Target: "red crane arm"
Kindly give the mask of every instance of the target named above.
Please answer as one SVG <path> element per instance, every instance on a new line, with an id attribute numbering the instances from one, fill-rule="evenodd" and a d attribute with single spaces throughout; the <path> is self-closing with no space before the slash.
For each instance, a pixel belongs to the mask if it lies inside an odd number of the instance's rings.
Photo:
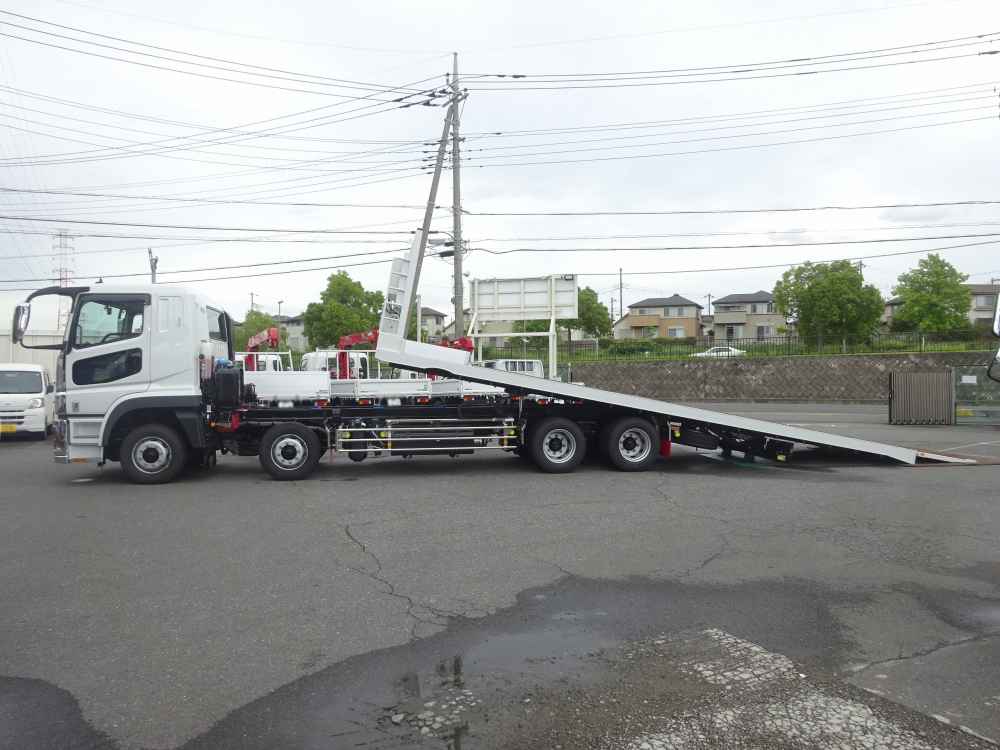
<path id="1" fill-rule="evenodd" d="M 248 339 L 247 352 L 254 352 L 259 351 L 261 345 L 266 344 L 269 348 L 278 349 L 280 340 L 277 328 L 268 328 Z"/>

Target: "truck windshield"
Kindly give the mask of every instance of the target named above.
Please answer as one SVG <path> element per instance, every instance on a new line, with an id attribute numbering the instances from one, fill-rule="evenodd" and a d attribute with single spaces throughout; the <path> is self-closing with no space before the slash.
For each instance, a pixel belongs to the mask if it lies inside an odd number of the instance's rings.
<path id="1" fill-rule="evenodd" d="M 27 371 L 0 371 L 0 393 L 5 394 L 34 394 L 42 392 L 42 377 L 40 373 Z"/>

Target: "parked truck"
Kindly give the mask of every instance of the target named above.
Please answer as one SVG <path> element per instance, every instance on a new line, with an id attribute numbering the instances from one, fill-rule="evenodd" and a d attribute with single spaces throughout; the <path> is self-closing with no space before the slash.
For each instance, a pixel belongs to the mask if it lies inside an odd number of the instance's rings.
<path id="1" fill-rule="evenodd" d="M 467 352 L 405 340 L 405 314 L 415 298 L 410 252 L 393 262 L 376 352 L 379 361 L 396 367 L 502 388 L 509 397 L 498 403 L 422 403 L 262 404 L 246 385 L 243 370 L 234 366 L 233 323 L 221 306 L 196 290 L 180 285 L 152 285 L 53 287 L 34 292 L 15 311 L 12 339 L 23 343 L 33 299 L 49 295 L 67 296 L 73 304 L 64 342 L 35 348 L 58 348 L 54 453 L 58 463 L 120 463 L 128 477 L 141 485 L 168 482 L 189 462 L 214 464 L 218 453 L 257 457 L 264 470 L 278 480 L 307 478 L 326 451 L 343 452 L 356 462 L 372 456 L 458 455 L 484 450 L 506 451 L 530 459 L 544 472 L 562 473 L 574 470 L 590 450 L 623 471 L 643 471 L 671 451 L 671 443 L 786 461 L 797 443 L 835 448 L 912 463 L 922 460 L 962 460 L 931 453 L 533 377 L 523 373 L 472 366 Z"/>

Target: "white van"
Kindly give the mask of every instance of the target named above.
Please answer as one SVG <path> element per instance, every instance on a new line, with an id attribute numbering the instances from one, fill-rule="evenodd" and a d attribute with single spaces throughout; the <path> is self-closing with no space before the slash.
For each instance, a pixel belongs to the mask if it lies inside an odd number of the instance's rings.
<path id="1" fill-rule="evenodd" d="M 51 430 L 51 426 L 54 419 L 54 389 L 49 372 L 41 364 L 0 363 L 0 436 L 12 433 L 28 433 L 39 439 L 43 439 Z"/>

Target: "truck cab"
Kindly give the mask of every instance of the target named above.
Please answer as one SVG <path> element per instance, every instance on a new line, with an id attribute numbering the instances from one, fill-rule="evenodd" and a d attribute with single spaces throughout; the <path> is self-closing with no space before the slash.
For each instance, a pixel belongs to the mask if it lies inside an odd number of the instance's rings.
<path id="1" fill-rule="evenodd" d="M 329 371 L 331 380 L 367 380 L 373 375 L 369 360 L 370 351 L 342 350 L 318 350 L 304 354 L 300 363 L 300 371 Z"/>
<path id="2" fill-rule="evenodd" d="M 190 455 L 204 449 L 206 442 L 201 423 L 204 407 L 202 382 L 211 378 L 215 363 L 233 361 L 233 322 L 220 305 L 188 287 L 169 284 L 134 284 L 117 286 L 52 287 L 34 292 L 15 312 L 13 339 L 21 344 L 30 321 L 31 301 L 46 295 L 69 297 L 72 305 L 63 343 L 32 347 L 58 350 L 55 390 L 55 459 L 62 464 L 119 460 L 122 450 L 137 450 L 137 463 L 153 473 L 170 451 Z M 134 444 L 134 430 L 152 417 L 170 428 L 180 442 L 147 436 L 145 442 Z"/>

